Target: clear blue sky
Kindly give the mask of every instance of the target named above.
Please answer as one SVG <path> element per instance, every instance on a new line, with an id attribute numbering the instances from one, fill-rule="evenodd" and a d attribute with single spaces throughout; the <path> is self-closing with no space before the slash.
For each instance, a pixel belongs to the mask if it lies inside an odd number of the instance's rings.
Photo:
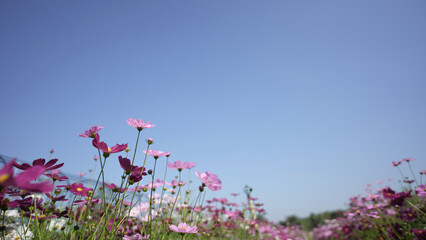
<path id="1" fill-rule="evenodd" d="M 426 169 L 426 2 L 422 0 L 404 1 L 273 1 L 229 0 L 135 1 L 22 1 L 2 0 L 0 4 L 0 90 L 1 124 L 0 153 L 28 161 L 47 156 L 50 149 L 55 148 L 55 156 L 65 163 L 64 170 L 74 173 L 92 168 L 95 151 L 88 139 L 79 138 L 78 134 L 94 125 L 106 125 L 100 135 L 108 144 L 127 143 L 134 147 L 137 131 L 125 123 L 130 117 L 153 121 L 157 126 L 142 132 L 142 138 L 154 137 L 153 149 L 171 151 L 173 160 L 197 162 L 196 170 L 216 173 L 223 180 L 223 190 L 207 197 L 222 197 L 241 190 L 246 183 L 254 188 L 253 194 L 265 203 L 268 219 L 279 220 L 291 214 L 305 216 L 312 212 L 343 208 L 349 196 L 362 192 L 366 183 L 398 177 L 398 172 L 389 166 L 390 162 L 406 157 L 418 158 L 413 164 L 416 170 Z M 115 154 L 106 164 L 110 181 L 116 181 L 120 173 Z"/>

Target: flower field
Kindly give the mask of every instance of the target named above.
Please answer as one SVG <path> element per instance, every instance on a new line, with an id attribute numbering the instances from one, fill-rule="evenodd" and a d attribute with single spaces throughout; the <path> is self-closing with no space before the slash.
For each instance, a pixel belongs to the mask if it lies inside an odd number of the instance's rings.
<path id="1" fill-rule="evenodd" d="M 57 159 L 38 159 L 29 164 L 19 164 L 15 159 L 11 161 L 0 170 L 1 202 L 1 239 L 204 239 L 381 239 L 426 239 L 426 189 L 422 177 L 426 172 L 420 171 L 420 178 L 416 177 L 409 163 L 414 159 L 408 158 L 391 164 L 401 172 L 402 181 L 401 190 L 396 190 L 386 186 L 375 190 L 366 188 L 366 196 L 355 196 L 350 199 L 350 207 L 338 218 L 329 220 L 308 232 L 301 226 L 286 224 L 281 225 L 269 222 L 262 217 L 264 213 L 263 204 L 258 202 L 250 187 L 245 188 L 246 201 L 240 203 L 230 200 L 240 194 L 235 192 L 228 198 L 205 199 L 206 191 L 216 192 L 222 190 L 222 182 L 219 176 L 209 171 L 195 171 L 196 180 L 192 181 L 187 178 L 190 169 L 196 169 L 196 163 L 171 160 L 171 152 L 155 150 L 151 148 L 154 144 L 154 139 L 148 138 L 143 145 L 140 142 L 142 130 L 156 126 L 148 122 L 132 118 L 127 120 L 128 125 L 136 129 L 137 139 L 132 152 L 127 144 L 109 145 L 103 141 L 100 132 L 103 126 L 94 126 L 78 136 L 91 139 L 91 144 L 98 153 L 94 158 L 100 169 L 97 175 L 96 182 L 86 185 L 78 181 L 70 184 L 62 184 L 69 178 L 61 173 L 62 163 Z M 114 163 L 120 166 L 122 173 L 120 182 L 110 183 L 105 181 L 105 165 Z M 399 168 L 401 164 L 408 164 L 412 177 L 405 177 Z M 153 169 L 147 169 L 147 161 L 153 162 Z"/>

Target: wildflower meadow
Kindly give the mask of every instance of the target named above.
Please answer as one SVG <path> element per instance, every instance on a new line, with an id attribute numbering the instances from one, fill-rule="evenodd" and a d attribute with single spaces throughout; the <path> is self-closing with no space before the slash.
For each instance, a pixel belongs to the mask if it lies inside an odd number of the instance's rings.
<path id="1" fill-rule="evenodd" d="M 401 189 L 395 189 L 385 186 L 375 190 L 368 188 L 365 196 L 355 196 L 351 198 L 349 208 L 335 219 L 328 219 L 310 231 L 303 226 L 284 222 L 280 224 L 267 221 L 264 215 L 265 211 L 251 187 L 245 186 L 244 192 L 231 194 L 228 198 L 218 198 L 206 199 L 206 192 L 216 192 L 221 190 L 223 183 L 220 178 L 220 172 L 214 173 L 206 169 L 197 169 L 197 163 L 175 160 L 173 154 L 167 151 L 155 149 L 155 139 L 149 138 L 142 142 L 144 129 L 154 128 L 155 124 L 138 119 L 129 118 L 126 123 L 135 129 L 136 141 L 131 147 L 129 143 L 112 145 L 103 142 L 101 131 L 104 126 L 94 126 L 79 135 L 97 154 L 92 158 L 98 166 L 95 181 L 86 185 L 78 181 L 68 184 L 62 183 L 69 178 L 60 172 L 64 164 L 57 159 L 36 159 L 30 164 L 19 164 L 15 158 L 0 170 L 1 202 L 1 220 L 0 233 L 1 239 L 125 239 L 129 240 L 150 239 L 294 239 L 426 239 L 426 186 L 423 178 L 426 171 L 420 171 L 420 175 L 412 169 L 410 163 L 414 159 L 408 158 L 391 164 L 402 174 Z M 116 166 L 122 173 L 120 182 L 107 182 L 104 169 L 107 164 Z M 400 168 L 401 164 L 406 164 L 410 170 L 410 176 L 405 176 Z M 247 201 L 239 202 L 231 200 L 242 193 Z M 79 176 L 83 177 L 86 173 L 80 172 Z"/>

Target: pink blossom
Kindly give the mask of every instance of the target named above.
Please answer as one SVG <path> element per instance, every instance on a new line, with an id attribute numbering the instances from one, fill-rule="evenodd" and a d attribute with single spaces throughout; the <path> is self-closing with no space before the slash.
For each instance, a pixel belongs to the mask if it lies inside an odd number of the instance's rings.
<path id="1" fill-rule="evenodd" d="M 81 196 L 87 197 L 88 196 L 87 194 L 89 191 L 93 191 L 93 189 L 84 187 L 82 183 L 73 183 L 73 184 L 69 186 L 72 193 L 76 195 Z"/>
<path id="2" fill-rule="evenodd" d="M 81 177 L 85 176 L 87 173 L 79 172 L 77 172 L 77 176 L 78 175 Z"/>
<path id="3" fill-rule="evenodd" d="M 176 161 L 173 163 L 169 162 L 168 164 L 167 162 L 167 166 L 171 169 L 178 169 L 178 171 L 182 171 L 182 169 L 190 169 L 194 167 L 195 167 L 196 164 L 195 163 L 187 162 L 182 163 L 181 161 Z"/>
<path id="4" fill-rule="evenodd" d="M 101 126 L 97 127 L 99 126 L 94 126 L 91 128 L 87 130 L 83 133 L 82 132 L 79 136 L 81 137 L 94 138 L 98 133 L 104 126 L 102 124 Z"/>
<path id="5" fill-rule="evenodd" d="M 145 128 L 151 128 L 155 126 L 155 124 L 150 124 L 150 121 L 146 122 L 140 119 L 129 118 L 127 121 L 128 125 L 132 126 L 133 127 L 137 128 L 138 131 L 142 131 Z"/>
<path id="6" fill-rule="evenodd" d="M 197 227 L 196 225 L 192 226 L 190 226 L 185 223 L 179 223 L 178 226 L 172 225 L 170 225 L 170 229 L 175 232 L 182 233 L 196 233 L 198 232 Z"/>
<path id="7" fill-rule="evenodd" d="M 169 150 L 168 152 L 164 152 L 155 150 L 148 150 L 148 153 L 146 150 L 142 151 L 148 155 L 152 156 L 156 159 L 158 159 L 160 157 L 165 156 L 169 156 L 170 154 Z"/>
<path id="8" fill-rule="evenodd" d="M 33 184 L 29 183 L 36 179 L 46 171 L 45 167 L 41 165 L 36 165 L 26 169 L 22 172 L 16 176 L 14 176 L 14 171 L 13 166 L 15 163 L 16 159 L 14 159 L 11 161 L 0 170 L 0 187 L 15 186 L 22 189 L 34 192 L 49 192 L 53 190 L 53 185 L 47 181 Z"/>
<path id="9" fill-rule="evenodd" d="M 221 185 L 221 181 L 222 180 L 218 179 L 217 175 L 213 174 L 212 174 L 208 171 L 205 172 L 207 173 L 201 173 L 197 171 L 195 173 L 199 179 L 203 182 L 203 184 L 213 191 L 216 191 L 221 190 L 222 186 Z"/>
<path id="10" fill-rule="evenodd" d="M 175 180 L 173 180 L 170 182 L 165 181 L 165 185 L 166 184 L 173 187 L 174 188 L 176 188 L 178 186 L 183 186 L 187 183 L 183 181 L 179 181 L 178 183 L 178 181 L 174 179 Z"/>
<path id="11" fill-rule="evenodd" d="M 114 192 L 118 192 L 122 193 L 126 190 L 123 188 L 119 188 L 116 184 L 112 183 L 110 184 L 104 183 L 104 185 L 105 185 Z"/>
<path id="12" fill-rule="evenodd" d="M 92 142 L 92 145 L 102 151 L 103 151 L 104 155 L 105 158 L 109 156 L 111 152 L 112 153 L 115 153 L 120 152 L 126 149 L 128 145 L 129 144 L 122 144 L 120 145 L 118 144 L 110 148 L 108 146 L 105 142 L 100 142 L 98 133 L 97 133 Z"/>
<path id="13" fill-rule="evenodd" d="M 63 163 L 62 163 L 55 165 L 58 160 L 59 159 L 53 159 L 45 163 L 45 159 L 40 158 L 33 161 L 32 166 L 26 163 L 24 163 L 21 165 L 15 162 L 14 165 L 15 167 L 19 169 L 24 170 L 31 168 L 33 166 L 43 166 L 47 172 L 48 171 L 49 171 L 57 169 L 63 166 L 65 164 Z"/>

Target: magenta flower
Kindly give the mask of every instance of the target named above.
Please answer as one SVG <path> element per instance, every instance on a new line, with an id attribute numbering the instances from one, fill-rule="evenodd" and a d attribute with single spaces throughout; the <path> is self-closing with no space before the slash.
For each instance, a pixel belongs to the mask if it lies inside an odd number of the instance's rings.
<path id="1" fill-rule="evenodd" d="M 83 133 L 79 134 L 80 137 L 94 138 L 98 133 L 104 126 L 102 124 L 101 126 L 97 127 L 99 126 L 94 126 L 91 128 L 87 130 Z"/>
<path id="2" fill-rule="evenodd" d="M 64 181 L 68 179 L 68 177 L 66 176 L 60 176 L 59 173 L 54 172 L 56 171 L 51 171 L 50 173 L 44 174 L 46 176 L 50 178 L 54 181 Z"/>
<path id="3" fill-rule="evenodd" d="M 140 119 L 129 118 L 127 121 L 128 125 L 132 126 L 133 127 L 137 128 L 138 131 L 142 131 L 145 128 L 151 128 L 155 126 L 155 124 L 150 124 L 150 121 L 146 122 Z"/>
<path id="4" fill-rule="evenodd" d="M 420 185 L 416 188 L 416 192 L 418 196 L 419 197 L 426 197 L 426 185 Z"/>
<path id="5" fill-rule="evenodd" d="M 126 175 L 128 175 L 132 173 L 142 174 L 143 175 L 147 175 L 147 173 L 143 171 L 146 169 L 143 167 L 139 167 L 135 165 L 131 165 L 131 161 L 127 158 L 123 158 L 122 156 L 119 156 L 119 161 L 121 168 L 125 171 Z"/>
<path id="6" fill-rule="evenodd" d="M 402 162 L 400 161 L 396 161 L 398 162 L 393 161 L 391 165 L 391 166 L 395 167 L 399 166 Z"/>
<path id="7" fill-rule="evenodd" d="M 201 173 L 197 171 L 195 173 L 197 176 L 202 182 L 204 186 L 206 186 L 213 191 L 216 191 L 221 190 L 222 186 L 221 185 L 221 180 L 216 176 L 218 175 L 212 174 L 208 171 L 205 172 L 207 173 Z"/>
<path id="8" fill-rule="evenodd" d="M 114 192 L 118 192 L 122 193 L 126 190 L 124 188 L 120 188 L 116 185 L 113 183 L 109 184 L 105 183 L 103 184 L 105 185 Z"/>
<path id="9" fill-rule="evenodd" d="M 110 148 L 108 146 L 105 142 L 100 142 L 99 140 L 99 136 L 97 133 L 92 142 L 92 145 L 100 150 L 104 153 L 104 157 L 107 158 L 111 153 L 115 153 L 120 152 L 126 149 L 128 145 L 129 144 L 120 144 L 122 145 L 117 144 L 114 146 Z"/>
<path id="10" fill-rule="evenodd" d="M 80 196 L 88 197 L 87 196 L 89 191 L 93 191 L 93 189 L 84 187 L 82 183 L 73 183 L 70 187 L 70 191 L 74 194 Z"/>
<path id="11" fill-rule="evenodd" d="M 169 162 L 168 161 L 167 166 L 171 169 L 177 169 L 178 171 L 182 171 L 182 169 L 190 169 L 194 167 L 195 167 L 196 164 L 195 163 L 187 162 L 182 163 L 181 161 L 177 161 L 173 163 Z"/>
<path id="12" fill-rule="evenodd" d="M 182 233 L 196 233 L 198 232 L 197 227 L 196 225 L 192 226 L 190 226 L 185 223 L 179 223 L 178 226 L 172 225 L 170 225 L 170 229 L 175 232 Z"/>
<path id="13" fill-rule="evenodd" d="M 35 166 L 41 166 L 45 168 L 45 171 L 49 171 L 60 168 L 61 167 L 65 164 L 63 163 L 62 163 L 55 165 L 55 163 L 59 160 L 57 159 L 53 159 L 45 163 L 45 159 L 39 158 L 41 159 L 34 160 L 32 164 L 32 166 L 26 163 L 24 163 L 21 165 L 15 162 L 14 165 L 17 168 L 21 170 L 25 170 Z"/>
<path id="14" fill-rule="evenodd" d="M 185 185 L 187 183 L 183 181 L 179 181 L 179 182 L 175 179 L 170 182 L 165 181 L 165 185 L 166 184 L 173 187 L 174 188 L 178 187 L 179 186 L 181 187 Z"/>
<path id="15" fill-rule="evenodd" d="M 52 191 L 53 185 L 47 181 L 33 184 L 30 183 L 36 179 L 46 171 L 45 167 L 37 165 L 26 169 L 22 172 L 16 176 L 13 176 L 14 172 L 13 165 L 17 163 L 15 163 L 16 159 L 14 159 L 11 161 L 0 170 L 0 187 L 14 186 L 31 192 L 42 192 L 44 193 Z"/>
<path id="16" fill-rule="evenodd" d="M 168 152 L 164 152 L 155 150 L 148 150 L 148 153 L 145 149 L 143 152 L 149 155 L 155 157 L 153 158 L 158 159 L 160 157 L 165 156 L 169 156 L 170 154 L 169 150 Z"/>

